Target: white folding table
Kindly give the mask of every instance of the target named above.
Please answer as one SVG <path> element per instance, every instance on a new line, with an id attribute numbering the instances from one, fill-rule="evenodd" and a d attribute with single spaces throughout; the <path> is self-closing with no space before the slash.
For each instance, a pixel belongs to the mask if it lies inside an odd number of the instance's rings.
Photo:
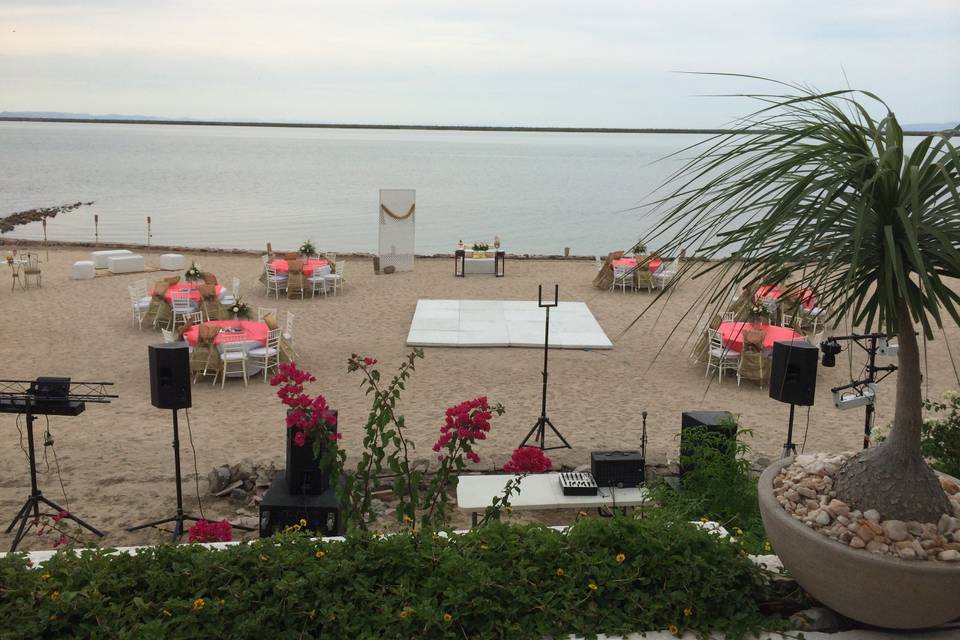
<path id="1" fill-rule="evenodd" d="M 642 506 L 648 502 L 648 493 L 646 489 L 638 487 L 600 487 L 596 496 L 564 496 L 559 480 L 559 473 L 530 474 L 521 480 L 519 494 L 515 493 L 510 498 L 510 508 L 517 510 L 538 510 L 562 508 L 580 508 Z M 502 495 L 507 482 L 516 476 L 508 474 L 486 474 L 482 475 L 463 475 L 459 477 L 457 488 L 457 506 L 459 510 L 471 513 L 473 526 L 477 525 L 477 514 L 490 506 L 493 498 Z"/>

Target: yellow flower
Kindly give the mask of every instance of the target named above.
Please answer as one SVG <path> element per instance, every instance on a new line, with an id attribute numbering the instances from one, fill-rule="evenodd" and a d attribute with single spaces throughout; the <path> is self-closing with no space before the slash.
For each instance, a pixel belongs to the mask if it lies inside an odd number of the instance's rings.
<path id="1" fill-rule="evenodd" d="M 593 591 L 595 591 L 599 589 L 598 585 L 592 582 L 591 581 L 588 585 L 589 589 Z"/>
<path id="2" fill-rule="evenodd" d="M 163 608 L 162 613 L 168 617 L 173 615 L 171 613 L 169 610 Z"/>
<path id="3" fill-rule="evenodd" d="M 558 577 L 562 577 L 564 574 L 564 570 L 561 568 L 557 568 L 556 570 L 556 574 Z"/>
<path id="4" fill-rule="evenodd" d="M 218 603 L 221 608 L 224 606 L 225 602 L 225 600 L 224 599 L 220 599 L 218 602 Z"/>
<path id="5" fill-rule="evenodd" d="M 489 546 L 485 543 L 481 543 L 480 545 L 480 549 L 483 550 L 488 550 L 489 548 Z"/>
<path id="6" fill-rule="evenodd" d="M 50 594 L 51 600 L 56 601 L 60 600 L 60 592 L 58 591 L 54 591 Z"/>
<path id="7" fill-rule="evenodd" d="M 678 627 L 674 624 L 670 624 L 668 628 L 670 633 L 675 636 L 678 637 L 680 636 Z"/>
<path id="8" fill-rule="evenodd" d="M 511 506 L 508 506 L 504 509 L 506 509 L 507 513 L 512 513 L 512 509 L 513 510 Z"/>
<path id="9" fill-rule="evenodd" d="M 453 618 L 451 614 L 447 613 L 443 613 L 443 620 L 448 623 L 452 621 Z"/>
<path id="10" fill-rule="evenodd" d="M 736 534 L 742 536 L 744 533 L 742 529 L 738 527 L 737 526 L 734 530 Z"/>
<path id="11" fill-rule="evenodd" d="M 772 551 L 772 548 L 769 542 L 765 542 L 763 546 L 764 551 L 768 552 L 768 553 Z"/>
<path id="12" fill-rule="evenodd" d="M 50 579 L 50 574 L 44 574 L 40 576 L 40 577 L 42 581 L 45 581 Z"/>
<path id="13" fill-rule="evenodd" d="M 325 556 L 325 552 L 321 550 L 317 550 L 315 554 L 315 557 L 319 559 L 319 558 L 323 558 Z"/>
<path id="14" fill-rule="evenodd" d="M 307 521 L 304 519 L 300 519 L 299 524 L 302 527 L 306 527 L 307 525 Z"/>
<path id="15" fill-rule="evenodd" d="M 202 609 L 205 605 L 205 602 L 203 598 L 197 598 L 193 603 L 193 608 L 194 610 L 198 610 Z"/>
<path id="16" fill-rule="evenodd" d="M 700 518 L 700 522 L 705 523 L 706 523 L 709 521 L 707 517 L 704 516 Z"/>
<path id="17" fill-rule="evenodd" d="M 411 519 L 408 515 L 404 515 L 403 518 L 403 522 L 407 523 L 412 522 L 412 517 Z"/>
<path id="18" fill-rule="evenodd" d="M 588 516 L 587 512 L 583 511 L 581 511 L 577 514 L 581 517 L 586 517 Z"/>
<path id="19" fill-rule="evenodd" d="M 316 614 L 316 609 L 312 609 L 308 614 L 310 619 L 312 620 L 315 618 Z"/>
<path id="20" fill-rule="evenodd" d="M 262 561 L 267 561 L 268 559 L 269 558 L 265 555 L 261 554 L 258 558 Z"/>
<path id="21" fill-rule="evenodd" d="M 683 609 L 683 613 L 685 617 L 689 617 L 691 616 L 693 612 L 692 608 L 688 608 Z"/>
<path id="22" fill-rule="evenodd" d="M 408 615 L 408 612 L 404 610 L 402 610 L 401 612 L 400 610 L 399 616 L 401 620 L 405 619 Z"/>
<path id="23" fill-rule="evenodd" d="M 626 557 L 623 553 L 619 553 L 615 558 L 618 563 L 622 563 L 625 561 Z"/>

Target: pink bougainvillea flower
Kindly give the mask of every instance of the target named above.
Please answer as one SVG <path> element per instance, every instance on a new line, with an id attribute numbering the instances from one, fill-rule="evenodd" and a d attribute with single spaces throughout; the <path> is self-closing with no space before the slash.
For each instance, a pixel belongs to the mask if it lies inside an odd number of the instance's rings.
<path id="1" fill-rule="evenodd" d="M 503 470 L 512 473 L 537 473 L 547 471 L 552 468 L 552 461 L 544 453 L 541 449 L 534 447 L 522 447 L 514 450 L 510 460 L 504 465 Z"/>
<path id="2" fill-rule="evenodd" d="M 303 431 L 299 431 L 294 434 L 293 438 L 295 446 L 301 447 L 305 445 L 306 441 L 306 436 Z"/>
<path id="3" fill-rule="evenodd" d="M 364 357 L 363 360 L 364 364 L 368 366 L 372 366 L 376 364 L 379 362 L 375 359 L 370 357 Z"/>

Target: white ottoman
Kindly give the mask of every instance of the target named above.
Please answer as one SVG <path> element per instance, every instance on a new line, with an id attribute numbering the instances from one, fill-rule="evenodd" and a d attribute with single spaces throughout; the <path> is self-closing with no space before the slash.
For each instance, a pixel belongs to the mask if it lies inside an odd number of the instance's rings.
<path id="1" fill-rule="evenodd" d="M 112 256 L 133 255 L 131 251 L 123 249 L 119 249 L 117 250 L 104 250 L 91 252 L 91 260 L 93 260 L 95 268 L 108 268 L 108 259 Z"/>
<path id="2" fill-rule="evenodd" d="M 143 256 L 135 254 L 127 255 L 112 256 L 108 258 L 108 267 L 111 273 L 116 274 L 141 272 L 145 271 L 145 264 Z"/>
<path id="3" fill-rule="evenodd" d="M 92 261 L 78 261 L 73 263 L 71 278 L 76 280 L 91 279 L 95 278 L 95 263 Z"/>
<path id="4" fill-rule="evenodd" d="M 162 254 L 160 257 L 160 270 L 175 271 L 185 269 L 185 259 L 183 255 L 179 254 Z"/>

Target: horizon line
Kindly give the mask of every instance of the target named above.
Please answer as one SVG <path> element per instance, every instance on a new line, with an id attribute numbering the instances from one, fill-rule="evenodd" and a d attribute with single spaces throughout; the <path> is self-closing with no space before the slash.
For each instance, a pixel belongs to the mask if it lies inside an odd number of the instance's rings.
<path id="1" fill-rule="evenodd" d="M 758 135 L 767 132 L 762 129 L 674 128 L 568 127 L 502 126 L 460 125 L 363 124 L 359 123 L 336 124 L 332 123 L 295 123 L 248 121 L 193 120 L 117 118 L 71 118 L 16 116 L 0 116 L 0 121 L 25 122 L 51 122 L 107 124 L 174 125 L 199 126 L 297 128 L 365 130 L 457 131 L 478 132 L 523 132 L 578 133 L 641 134 L 751 134 Z M 903 131 L 903 136 L 927 136 L 950 132 L 949 136 L 960 135 L 960 131 L 955 128 L 942 131 Z"/>

